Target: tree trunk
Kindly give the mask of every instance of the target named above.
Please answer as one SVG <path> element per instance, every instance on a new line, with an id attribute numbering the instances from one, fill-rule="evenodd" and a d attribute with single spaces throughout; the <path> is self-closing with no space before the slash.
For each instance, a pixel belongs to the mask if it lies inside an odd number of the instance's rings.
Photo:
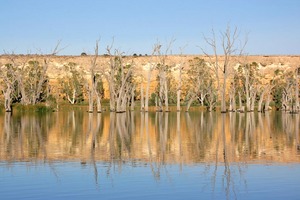
<path id="1" fill-rule="evenodd" d="M 160 79 L 159 97 L 158 95 L 158 108 L 159 106 L 158 111 L 161 112 L 163 111 L 163 101 L 162 103 L 163 97 L 163 87 L 162 83 L 163 83 Z"/>
<path id="2" fill-rule="evenodd" d="M 187 112 L 188 112 L 192 103 L 195 99 L 195 96 L 192 96 L 189 100 L 187 104 L 186 111 Z"/>
<path id="3" fill-rule="evenodd" d="M 225 113 L 227 112 L 226 107 L 226 83 L 227 77 L 226 68 L 225 70 L 224 68 L 223 81 L 223 85 L 221 95 L 222 95 L 221 98 L 221 113 Z M 225 68 L 225 66 L 223 67 Z"/>
<path id="4" fill-rule="evenodd" d="M 135 92 L 135 88 L 136 87 L 132 88 L 131 93 L 131 111 L 134 111 L 135 104 L 134 100 Z"/>
<path id="5" fill-rule="evenodd" d="M 242 99 L 240 91 L 238 92 L 239 102 L 239 109 L 241 109 L 243 105 L 242 104 Z"/>
<path id="6" fill-rule="evenodd" d="M 88 93 L 89 91 L 89 106 L 88 111 L 89 113 L 93 113 L 93 101 L 94 103 L 93 98 L 94 94 L 93 96 L 93 90 L 91 89 L 89 89 Z"/>
<path id="7" fill-rule="evenodd" d="M 19 75 L 18 76 L 18 86 L 21 93 L 22 98 L 21 99 L 21 104 L 24 105 L 28 105 L 30 102 L 28 98 L 27 92 L 26 91 L 25 86 L 23 82 L 23 78 Z"/>
<path id="8" fill-rule="evenodd" d="M 255 107 L 256 93 L 255 91 L 251 98 L 251 102 L 250 111 L 253 112 Z"/>
<path id="9" fill-rule="evenodd" d="M 245 80 L 245 84 L 246 100 L 246 109 L 248 113 L 251 109 L 250 106 L 250 96 L 249 92 L 250 94 L 249 87 L 249 73 L 247 70 L 245 77 L 246 75 Z M 248 70 L 250 69 L 245 69 Z"/>
<path id="10" fill-rule="evenodd" d="M 11 92 L 12 92 L 10 88 L 9 86 L 6 91 L 2 93 L 4 93 L 4 98 L 5 98 L 4 102 L 5 110 L 6 112 L 10 112 L 12 111 L 11 108 Z"/>
<path id="11" fill-rule="evenodd" d="M 236 110 L 235 99 L 234 92 L 230 94 L 230 97 L 229 102 L 230 104 L 229 107 L 230 105 L 229 110 L 230 112 L 234 112 Z"/>
<path id="12" fill-rule="evenodd" d="M 182 67 L 180 64 L 179 69 L 179 81 L 177 91 L 177 112 L 179 112 L 181 110 L 180 107 L 181 91 L 182 83 Z"/>
<path id="13" fill-rule="evenodd" d="M 267 87 L 265 87 L 260 96 L 260 98 L 258 104 L 258 112 L 263 112 L 262 105 L 264 97 L 265 94 L 268 89 L 268 85 Z"/>
<path id="14" fill-rule="evenodd" d="M 258 104 L 258 112 L 262 112 L 262 108 L 263 98 L 264 94 L 262 93 L 260 96 L 260 98 Z"/>
<path id="15" fill-rule="evenodd" d="M 67 95 L 68 102 L 69 101 L 72 105 L 75 104 L 76 94 L 76 89 L 74 89 L 72 94 L 72 98 L 71 99 L 69 95 Z"/>
<path id="16" fill-rule="evenodd" d="M 97 112 L 100 113 L 102 112 L 101 97 L 99 95 L 96 95 L 97 101 Z"/>
<path id="17" fill-rule="evenodd" d="M 165 76 L 164 85 L 164 94 L 165 100 L 164 98 L 165 104 L 165 111 L 168 112 L 169 112 L 168 99 L 168 90 L 166 78 Z"/>
<path id="18" fill-rule="evenodd" d="M 146 90 L 145 103 L 145 112 L 148 112 L 149 108 L 149 94 L 150 86 L 151 76 L 151 72 L 152 70 L 150 65 L 149 67 L 148 75 L 147 84 Z M 151 66 L 151 63 L 150 64 Z"/>
<path id="19" fill-rule="evenodd" d="M 115 106 L 116 104 L 115 97 L 114 88 L 112 84 L 114 83 L 109 83 L 110 85 L 109 89 L 110 87 L 110 112 L 115 112 L 116 110 Z"/>
<path id="20" fill-rule="evenodd" d="M 179 88 L 177 91 L 177 112 L 180 112 L 180 101 L 181 91 Z"/>
<path id="21" fill-rule="evenodd" d="M 116 112 L 122 112 L 121 105 L 122 101 L 121 103 L 122 97 L 120 93 L 117 99 L 116 106 Z"/>
<path id="22" fill-rule="evenodd" d="M 121 106 L 120 111 L 122 112 L 126 112 L 126 109 L 128 108 L 126 108 L 128 96 L 128 94 L 126 94 L 122 97 L 121 102 Z"/>
<path id="23" fill-rule="evenodd" d="M 145 105 L 146 105 L 147 106 L 147 110 L 148 108 L 147 104 L 148 104 L 147 94 L 148 91 L 146 89 L 146 101 L 147 103 L 145 104 L 144 101 L 144 94 L 143 87 L 143 83 L 141 83 L 141 98 L 140 96 L 141 100 L 140 98 L 141 106 L 141 111 L 145 111 Z"/>
<path id="24" fill-rule="evenodd" d="M 269 107 L 271 99 L 271 98 L 270 94 L 268 94 L 265 105 L 264 111 L 269 111 Z"/>

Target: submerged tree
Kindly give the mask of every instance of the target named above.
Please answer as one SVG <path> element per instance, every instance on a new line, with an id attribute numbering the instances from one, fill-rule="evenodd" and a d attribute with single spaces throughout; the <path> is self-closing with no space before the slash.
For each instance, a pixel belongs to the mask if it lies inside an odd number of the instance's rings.
<path id="1" fill-rule="evenodd" d="M 206 43 L 211 47 L 213 51 L 213 55 L 208 54 L 207 52 L 203 50 L 204 54 L 208 57 L 210 66 L 211 66 L 214 72 L 217 84 L 217 88 L 220 92 L 221 100 L 221 112 L 227 112 L 226 105 L 227 81 L 231 72 L 233 69 L 233 57 L 237 55 L 242 55 L 243 50 L 247 42 L 239 49 L 237 46 L 238 38 L 239 38 L 238 29 L 236 28 L 232 31 L 230 26 L 228 25 L 225 32 L 220 32 L 221 40 L 219 45 L 215 35 L 214 29 L 212 32 L 212 38 L 205 37 Z M 219 47 L 221 47 L 222 54 L 222 62 L 219 54 Z"/>
<path id="2" fill-rule="evenodd" d="M 105 77 L 107 81 L 109 86 L 110 100 L 110 112 L 125 112 L 128 100 L 131 95 L 134 88 L 132 72 L 133 68 L 133 61 L 128 63 L 124 63 L 123 56 L 121 52 L 116 49 L 113 55 L 111 51 L 112 46 L 107 47 L 107 52 L 109 56 L 109 65 L 108 70 L 105 65 L 102 70 Z"/>
<path id="3" fill-rule="evenodd" d="M 102 112 L 102 105 L 101 101 L 104 97 L 104 90 L 102 74 L 100 73 L 96 73 L 95 76 L 95 92 L 97 107 L 97 111 L 98 113 Z"/>
<path id="4" fill-rule="evenodd" d="M 178 72 L 177 90 L 176 92 L 177 98 L 176 102 L 177 108 L 177 112 L 181 111 L 180 110 L 180 105 L 182 90 L 183 85 L 182 82 L 182 76 L 184 72 L 184 67 L 185 63 L 183 57 L 183 48 L 180 48 L 180 53 L 181 59 L 180 63 L 175 66 L 177 68 Z"/>
<path id="5" fill-rule="evenodd" d="M 145 112 L 148 112 L 149 110 L 149 103 L 150 87 L 152 71 L 155 69 L 156 65 L 155 61 L 154 63 L 155 56 L 157 60 L 157 58 L 161 47 L 162 46 L 158 43 L 154 45 L 152 53 L 150 59 L 149 63 L 146 65 L 147 69 L 147 85 L 146 87 L 144 107 Z M 141 94 L 143 94 L 143 87 L 141 84 Z"/>
<path id="6" fill-rule="evenodd" d="M 88 94 L 89 104 L 88 112 L 92 113 L 94 109 L 94 103 L 96 100 L 97 111 L 98 113 L 102 112 L 102 106 L 101 101 L 104 97 L 103 77 L 103 73 L 97 64 L 97 62 L 99 54 L 99 40 L 97 40 L 95 46 L 94 51 L 94 55 L 91 57 L 89 71 L 89 77 L 85 85 L 86 85 L 86 89 Z"/>
<path id="7" fill-rule="evenodd" d="M 168 93 L 169 89 L 168 82 L 168 75 L 167 77 L 168 72 L 172 66 L 168 65 L 166 62 L 166 60 L 172 44 L 174 41 L 173 39 L 166 47 L 165 52 L 162 52 L 162 48 L 161 50 L 162 45 L 157 45 L 157 52 L 159 60 L 158 65 L 157 63 L 156 67 L 158 71 L 158 90 L 159 88 L 158 95 L 158 110 L 156 110 L 160 112 L 163 111 L 163 103 L 165 107 L 165 111 L 168 112 L 169 110 L 169 98 Z"/>

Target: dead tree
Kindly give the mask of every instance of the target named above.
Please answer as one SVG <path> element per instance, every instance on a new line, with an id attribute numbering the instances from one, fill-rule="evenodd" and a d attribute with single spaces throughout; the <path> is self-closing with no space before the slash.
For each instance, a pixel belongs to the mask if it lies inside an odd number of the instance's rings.
<path id="1" fill-rule="evenodd" d="M 88 112 L 91 113 L 93 112 L 94 102 L 96 90 L 96 72 L 98 53 L 99 43 L 99 39 L 98 41 L 97 39 L 94 51 L 94 55 L 91 60 L 89 71 L 90 75 L 90 79 L 87 85 L 88 96 L 89 102 Z M 101 112 L 101 101 L 99 100 L 97 100 L 97 111 L 100 112 Z"/>
<path id="2" fill-rule="evenodd" d="M 106 71 L 103 73 L 106 78 L 107 81 L 109 86 L 110 100 L 110 111 L 113 112 L 125 112 L 128 99 L 130 99 L 127 97 L 131 95 L 132 88 L 133 90 L 132 76 L 133 60 L 129 63 L 123 63 L 123 53 L 118 50 L 115 50 L 114 54 L 111 53 L 112 46 L 108 47 L 107 48 L 107 52 L 110 58 L 109 62 L 109 66 L 108 70 L 104 69 L 102 70 Z"/>
<path id="3" fill-rule="evenodd" d="M 161 50 L 162 45 L 158 45 L 157 47 L 158 49 L 157 50 L 159 61 L 159 62 L 157 65 L 158 72 L 159 86 L 159 103 L 158 101 L 159 105 L 158 111 L 160 112 L 163 111 L 163 102 L 164 104 L 166 113 L 167 112 L 169 112 L 169 107 L 168 102 L 169 104 L 168 93 L 168 86 L 167 73 L 170 67 L 166 62 L 167 57 L 170 50 L 171 46 L 174 41 L 173 39 L 166 47 L 164 54 Z"/>
<path id="4" fill-rule="evenodd" d="M 204 54 L 208 57 L 209 61 L 210 64 L 215 74 L 217 85 L 218 91 L 220 91 L 221 99 L 221 112 L 227 112 L 226 107 L 226 87 L 228 77 L 229 79 L 229 74 L 233 67 L 232 62 L 232 57 L 239 52 L 236 51 L 238 50 L 236 44 L 239 36 L 237 27 L 232 32 L 230 26 L 228 25 L 226 30 L 225 32 L 221 32 L 221 47 L 223 55 L 222 55 L 224 59 L 223 60 L 221 64 L 220 59 L 220 57 L 218 53 L 218 49 L 219 45 L 218 46 L 217 41 L 214 30 L 212 30 L 212 38 L 208 38 L 206 37 L 204 38 L 207 44 L 211 47 L 213 51 L 213 55 L 209 55 L 206 51 L 202 50 Z"/>
<path id="5" fill-rule="evenodd" d="M 160 50 L 161 45 L 158 43 L 154 45 L 152 53 L 150 59 L 149 63 L 146 65 L 148 69 L 147 78 L 147 82 L 145 98 L 145 103 L 144 108 L 145 112 L 148 112 L 149 110 L 149 94 L 151 79 L 152 72 L 155 68 L 157 64 L 153 63 L 154 59 L 154 57 L 158 57 L 158 54 Z"/>
<path id="6" fill-rule="evenodd" d="M 4 103 L 5 111 L 7 112 L 11 112 L 12 110 L 12 103 L 14 96 L 15 90 L 17 89 L 16 86 L 17 81 L 15 72 L 16 72 L 14 65 L 10 64 L 5 64 L 7 65 L 2 66 L 0 71 L 1 85 L 1 89 L 4 95 Z"/>
<path id="7" fill-rule="evenodd" d="M 180 48 L 180 52 L 181 60 L 179 64 L 177 65 L 178 69 L 178 75 L 177 92 L 177 112 L 181 111 L 180 110 L 180 102 L 181 98 L 182 86 L 182 75 L 184 67 L 184 59 L 182 58 L 183 54 L 183 48 Z"/>

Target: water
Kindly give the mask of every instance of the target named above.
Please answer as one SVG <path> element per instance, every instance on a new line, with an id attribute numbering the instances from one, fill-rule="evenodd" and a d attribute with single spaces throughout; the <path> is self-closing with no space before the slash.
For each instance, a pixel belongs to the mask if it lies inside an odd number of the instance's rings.
<path id="1" fill-rule="evenodd" d="M 225 114 L 201 112 L 202 111 L 160 113 L 152 112 L 147 113 L 131 112 L 120 114 L 105 112 L 101 114 L 89 114 L 83 110 L 68 111 L 46 114 L 32 114 L 4 113 L 0 115 L 0 189 L 1 199 L 186 199 L 299 199 L 300 193 L 300 176 L 299 115 L 293 115 L 279 112 L 261 113 L 231 113 Z"/>

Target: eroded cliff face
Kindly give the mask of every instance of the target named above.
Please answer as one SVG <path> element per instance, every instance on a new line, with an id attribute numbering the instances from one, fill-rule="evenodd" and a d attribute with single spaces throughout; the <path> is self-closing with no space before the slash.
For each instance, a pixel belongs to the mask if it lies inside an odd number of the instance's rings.
<path id="1" fill-rule="evenodd" d="M 0 55 L 0 65 L 3 66 L 3 65 L 11 62 L 12 57 L 16 63 L 21 65 L 24 61 L 37 60 L 41 62 L 47 57 L 50 61 L 50 67 L 48 71 L 49 75 L 53 78 L 57 77 L 59 74 L 55 73 L 65 64 L 72 62 L 78 64 L 81 69 L 88 71 L 93 56 L 55 56 L 37 55 L 39 56 L 31 55 L 13 55 L 15 56 Z M 263 55 L 259 56 L 248 56 L 246 60 L 247 63 L 257 62 L 263 68 L 268 68 L 271 70 L 278 67 L 285 69 L 291 67 L 295 67 L 300 66 L 300 55 L 292 56 L 270 56 Z M 124 56 L 124 62 L 129 62 L 133 61 L 135 66 L 139 71 L 143 71 L 147 70 L 147 63 L 151 62 L 158 62 L 150 56 L 139 56 L 135 57 L 131 56 Z M 198 55 L 184 55 L 180 56 L 176 55 L 170 55 L 166 57 L 166 63 L 170 65 L 175 65 L 180 63 L 187 64 L 189 60 L 198 57 L 203 59 L 209 62 L 208 56 Z M 109 65 L 109 56 L 99 56 L 97 62 L 99 68 L 104 67 Z M 232 64 L 239 63 L 239 58 L 232 56 Z M 219 59 L 222 64 L 224 58 L 220 55 Z"/>

